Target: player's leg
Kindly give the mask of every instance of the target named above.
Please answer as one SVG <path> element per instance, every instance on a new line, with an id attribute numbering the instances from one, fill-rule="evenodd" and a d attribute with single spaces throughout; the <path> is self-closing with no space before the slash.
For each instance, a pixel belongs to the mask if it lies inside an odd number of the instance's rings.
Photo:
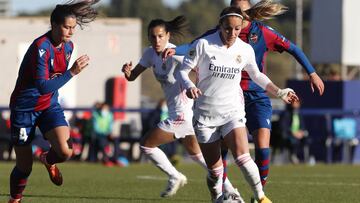
<path id="1" fill-rule="evenodd" d="M 31 144 L 27 146 L 14 146 L 14 148 L 16 156 L 16 165 L 13 169 L 10 176 L 10 198 L 9 202 L 14 202 L 12 203 L 20 202 L 23 196 L 23 192 L 26 186 L 28 177 L 31 174 L 33 161 Z"/>
<path id="2" fill-rule="evenodd" d="M 218 140 L 213 142 L 207 143 L 199 143 L 202 152 L 207 165 L 208 174 L 207 177 L 207 185 L 210 192 L 211 197 L 212 201 L 217 202 L 222 199 L 224 198 L 222 190 L 222 183 L 223 169 L 220 151 L 221 140 Z"/>
<path id="3" fill-rule="evenodd" d="M 199 145 L 195 136 L 196 135 L 188 135 L 183 138 L 180 139 L 182 144 L 185 148 L 189 155 L 192 160 L 197 163 L 204 168 L 207 169 L 206 163 L 202 153 Z"/>
<path id="4" fill-rule="evenodd" d="M 180 187 L 186 184 L 187 180 L 185 176 L 178 171 L 176 169 L 171 163 L 165 154 L 162 150 L 158 148 L 159 145 L 164 144 L 171 142 L 175 140 L 173 133 L 167 132 L 157 127 L 149 132 L 141 141 L 140 146 L 142 152 L 161 170 L 169 176 L 168 186 L 166 187 L 165 191 L 161 193 L 161 197 L 166 197 L 174 195 Z"/>
<path id="5" fill-rule="evenodd" d="M 255 147 L 255 161 L 259 169 L 260 176 L 263 187 L 266 185 L 267 180 L 269 172 L 270 158 L 270 129 L 266 128 L 261 128 L 251 133 L 254 137 Z"/>
<path id="6" fill-rule="evenodd" d="M 11 111 L 11 141 L 14 147 L 15 152 L 16 156 L 16 164 L 12 171 L 10 175 L 10 198 L 9 202 L 13 202 L 14 203 L 19 202 L 22 198 L 22 194 L 26 186 L 28 178 L 32 171 L 33 159 L 31 143 L 34 137 L 36 125 L 35 124 L 36 119 L 39 113 L 29 112 L 23 112 Z"/>
<path id="7" fill-rule="evenodd" d="M 264 194 L 259 174 L 258 169 L 255 163 L 252 159 L 249 152 L 247 135 L 246 130 L 242 123 L 237 123 L 237 121 L 233 121 L 223 128 L 223 133 L 228 132 L 224 138 L 224 140 L 234 156 L 234 160 L 241 170 L 246 180 L 250 186 L 253 192 L 256 199 L 260 201 L 267 199 Z M 228 129 L 232 129 L 230 133 Z"/>
<path id="8" fill-rule="evenodd" d="M 262 93 L 248 93 L 244 93 L 246 105 L 245 109 L 246 111 L 246 118 L 247 120 L 246 125 L 253 138 L 255 146 L 255 163 L 257 164 L 260 175 L 261 180 L 263 187 L 266 185 L 267 177 L 268 179 L 270 160 L 270 138 L 271 124 L 272 110 L 271 103 L 269 98 L 266 94 Z"/>
<path id="9" fill-rule="evenodd" d="M 51 146 L 50 150 L 41 154 L 40 156 L 40 160 L 44 165 L 48 171 L 50 179 L 54 184 L 59 186 L 62 185 L 63 180 L 62 175 L 56 165 L 57 163 L 61 163 L 66 161 L 70 159 L 72 155 L 72 148 L 71 139 L 69 133 L 69 128 L 66 126 L 59 126 L 49 131 L 44 135 L 46 139 L 50 142 Z"/>

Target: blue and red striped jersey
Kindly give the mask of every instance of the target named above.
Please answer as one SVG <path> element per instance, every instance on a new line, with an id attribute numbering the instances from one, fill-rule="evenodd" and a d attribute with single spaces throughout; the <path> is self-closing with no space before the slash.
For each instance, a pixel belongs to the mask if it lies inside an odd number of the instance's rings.
<path id="1" fill-rule="evenodd" d="M 269 50 L 272 51 L 282 52 L 288 50 L 290 47 L 290 41 L 280 34 L 276 32 L 276 31 L 260 22 L 256 21 L 252 21 L 248 26 L 242 29 L 239 37 L 244 41 L 252 46 L 254 50 L 257 64 L 260 71 L 266 74 L 266 70 L 265 63 L 267 53 Z M 265 91 L 252 81 L 246 71 L 242 71 L 242 79 L 240 85 L 244 91 Z"/>
<path id="2" fill-rule="evenodd" d="M 73 49 L 73 43 L 71 42 L 63 43 L 60 48 L 56 48 L 52 43 L 50 31 L 34 40 L 28 49 L 24 57 L 19 70 L 16 85 L 10 99 L 10 107 L 12 110 L 23 111 L 40 111 L 45 109 L 58 102 L 58 89 L 60 88 L 72 78 L 71 72 L 67 69 Z"/>

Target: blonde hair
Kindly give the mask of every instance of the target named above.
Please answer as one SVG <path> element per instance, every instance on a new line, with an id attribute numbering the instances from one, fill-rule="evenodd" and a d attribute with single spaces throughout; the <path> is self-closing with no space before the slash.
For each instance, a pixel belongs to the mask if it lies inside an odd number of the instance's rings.
<path id="1" fill-rule="evenodd" d="M 284 13 L 288 10 L 288 8 L 280 3 L 274 2 L 271 0 L 262 0 L 250 7 L 248 10 L 244 11 L 246 15 L 245 18 L 251 21 L 253 20 L 257 20 L 259 21 L 273 18 L 275 16 L 280 15 Z"/>

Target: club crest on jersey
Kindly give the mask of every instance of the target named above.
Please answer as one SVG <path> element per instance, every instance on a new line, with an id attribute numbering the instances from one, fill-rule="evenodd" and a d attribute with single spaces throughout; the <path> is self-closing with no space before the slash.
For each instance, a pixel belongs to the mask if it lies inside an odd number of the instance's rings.
<path id="1" fill-rule="evenodd" d="M 45 54 L 46 50 L 42 49 L 39 49 L 39 54 L 40 58 Z"/>
<path id="2" fill-rule="evenodd" d="M 242 58 L 241 55 L 238 55 L 236 58 L 236 62 L 240 64 L 242 62 Z"/>
<path id="3" fill-rule="evenodd" d="M 258 39 L 258 37 L 256 33 L 251 33 L 249 38 L 252 43 L 257 43 Z"/>

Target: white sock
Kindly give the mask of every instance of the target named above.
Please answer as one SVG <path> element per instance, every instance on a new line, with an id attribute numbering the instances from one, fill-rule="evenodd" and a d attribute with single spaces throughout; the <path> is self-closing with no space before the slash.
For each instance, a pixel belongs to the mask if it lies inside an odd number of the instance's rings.
<path id="1" fill-rule="evenodd" d="M 153 148 L 146 147 L 142 146 L 140 146 L 141 150 L 157 167 L 164 172 L 170 177 L 178 177 L 179 175 L 179 173 L 171 163 L 168 159 L 164 152 L 157 147 Z"/>
<path id="2" fill-rule="evenodd" d="M 225 191 L 231 192 L 235 190 L 232 184 L 231 183 L 228 178 L 226 178 L 223 184 L 224 190 Z"/>
<path id="3" fill-rule="evenodd" d="M 197 153 L 199 154 L 191 155 L 190 156 L 190 157 L 193 161 L 197 163 L 207 170 L 207 166 L 204 158 L 202 154 L 203 153 Z"/>
<path id="4" fill-rule="evenodd" d="M 235 161 L 236 163 L 240 168 L 244 176 L 251 188 L 254 193 L 255 198 L 258 200 L 262 198 L 265 194 L 264 194 L 260 178 L 260 175 L 257 166 L 253 160 L 252 159 L 249 153 L 245 153 L 245 154 L 238 156 Z"/>
<path id="5" fill-rule="evenodd" d="M 208 169 L 207 184 L 210 192 L 213 199 L 216 199 L 222 195 L 222 184 L 223 170 L 223 166 L 218 167 L 213 169 Z"/>

